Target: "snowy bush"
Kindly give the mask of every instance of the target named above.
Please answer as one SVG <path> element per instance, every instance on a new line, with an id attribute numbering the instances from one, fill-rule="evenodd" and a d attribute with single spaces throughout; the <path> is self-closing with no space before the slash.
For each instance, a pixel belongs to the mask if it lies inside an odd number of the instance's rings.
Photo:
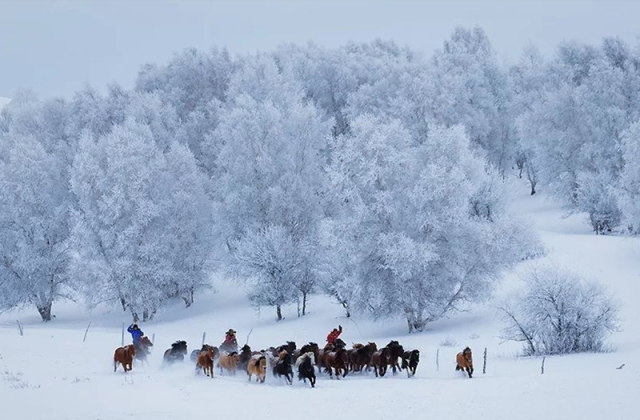
<path id="1" fill-rule="evenodd" d="M 605 339 L 609 333 L 617 330 L 617 317 L 618 307 L 604 287 L 592 281 L 587 281 L 577 274 L 554 265 L 541 265 L 529 272 L 525 278 L 526 287 L 523 291 L 514 295 L 500 308 L 507 324 L 504 330 L 504 339 L 525 342 L 524 354 L 529 355 L 560 354 L 583 352 L 600 352 L 606 350 Z"/>

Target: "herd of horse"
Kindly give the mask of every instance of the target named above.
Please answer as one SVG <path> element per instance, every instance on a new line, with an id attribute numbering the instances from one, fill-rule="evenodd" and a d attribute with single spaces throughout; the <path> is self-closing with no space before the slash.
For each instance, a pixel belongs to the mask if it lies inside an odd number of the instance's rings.
<path id="1" fill-rule="evenodd" d="M 295 342 L 289 341 L 283 345 L 255 351 L 247 344 L 238 350 L 224 346 L 216 347 L 204 343 L 200 349 L 193 350 L 190 355 L 190 360 L 195 366 L 196 372 L 201 372 L 213 379 L 215 366 L 219 369 L 221 375 L 224 371 L 231 375 L 235 375 L 237 371 L 246 372 L 250 382 L 254 376 L 257 382 L 264 383 L 267 375 L 267 369 L 271 368 L 274 377 L 283 377 L 287 384 L 293 384 L 294 368 L 298 371 L 298 380 L 309 381 L 312 388 L 316 385 L 316 371 L 327 373 L 329 377 L 339 379 L 350 374 L 374 371 L 375 377 L 384 377 L 390 367 L 394 375 L 401 371 L 406 371 L 408 377 L 415 375 L 420 359 L 420 350 L 405 350 L 398 341 L 393 340 L 380 349 L 374 341 L 363 344 L 356 343 L 348 349 L 346 343 L 339 338 L 333 343 L 328 343 L 324 348 L 320 348 L 317 343 L 311 342 L 298 349 Z M 122 365 L 125 372 L 131 371 L 134 358 L 144 364 L 153 344 L 145 335 L 135 347 L 133 344 L 117 348 L 114 354 L 114 373 L 117 369 L 118 363 Z M 188 352 L 186 341 L 180 340 L 175 342 L 163 354 L 163 365 L 169 365 L 183 361 Z M 471 379 L 473 372 L 472 351 L 468 346 L 456 356 L 456 371 L 463 370 Z"/>

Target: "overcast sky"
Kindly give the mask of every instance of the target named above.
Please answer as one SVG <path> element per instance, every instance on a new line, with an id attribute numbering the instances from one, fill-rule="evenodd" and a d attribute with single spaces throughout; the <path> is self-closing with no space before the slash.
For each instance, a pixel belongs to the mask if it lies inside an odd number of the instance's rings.
<path id="1" fill-rule="evenodd" d="M 109 82 L 116 81 L 127 87 L 131 86 L 141 64 L 148 62 L 166 62 L 174 52 L 190 47 L 206 49 L 213 45 L 226 46 L 232 53 L 271 49 L 284 42 L 305 43 L 309 40 L 332 48 L 348 41 L 369 41 L 376 38 L 389 39 L 428 53 L 439 47 L 456 26 L 480 25 L 488 34 L 501 60 L 514 62 L 525 45 L 535 44 L 547 55 L 552 54 L 556 45 L 563 40 L 576 40 L 596 44 L 605 36 L 618 36 L 635 45 L 640 33 L 640 1 L 480 1 L 265 1 L 89 1 L 18 1 L 0 0 L 0 97 L 10 97 L 19 86 L 31 87 L 42 97 L 57 95 L 68 96 L 87 83 L 101 89 Z"/>

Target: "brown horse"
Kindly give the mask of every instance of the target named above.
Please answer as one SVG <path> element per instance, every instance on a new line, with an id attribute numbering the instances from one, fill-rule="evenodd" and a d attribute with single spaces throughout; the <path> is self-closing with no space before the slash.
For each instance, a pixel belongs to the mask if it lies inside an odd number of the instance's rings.
<path id="1" fill-rule="evenodd" d="M 138 343 L 135 345 L 136 349 L 135 359 L 140 361 L 142 363 L 148 362 L 147 357 L 150 353 L 150 347 L 154 347 L 151 341 L 147 336 L 143 336 Z"/>
<path id="2" fill-rule="evenodd" d="M 327 371 L 325 363 L 326 355 L 330 352 L 335 351 L 338 349 L 342 348 L 342 349 L 346 348 L 346 343 L 342 340 L 338 338 L 332 343 L 327 343 L 323 349 L 318 351 L 318 357 L 316 357 L 318 370 L 321 372 L 323 368 Z M 348 365 L 348 359 L 347 362 Z"/>
<path id="3" fill-rule="evenodd" d="M 467 346 L 463 351 L 457 354 L 456 359 L 456 371 L 462 370 L 467 372 L 469 378 L 472 378 L 473 371 L 472 350 Z"/>
<path id="4" fill-rule="evenodd" d="M 215 347 L 209 346 L 206 350 L 200 351 L 197 357 L 197 361 L 196 368 L 202 368 L 204 374 L 213 378 L 214 376 L 214 359 L 216 355 Z"/>
<path id="5" fill-rule="evenodd" d="M 125 373 L 132 370 L 132 365 L 133 359 L 136 353 L 135 346 L 133 344 L 117 348 L 114 354 L 114 372 L 116 372 L 118 363 L 121 363 L 123 367 Z"/>
<path id="6" fill-rule="evenodd" d="M 220 368 L 220 373 L 222 374 L 224 368 L 233 375 L 235 375 L 240 356 L 237 352 L 233 352 L 229 353 L 225 352 L 222 352 L 218 361 L 218 364 Z"/>
<path id="7" fill-rule="evenodd" d="M 343 347 L 339 347 L 334 351 L 324 352 L 324 361 L 325 371 L 328 372 L 331 378 L 333 377 L 332 367 L 335 371 L 335 375 L 337 379 L 340 379 L 341 371 L 344 378 L 348 372 L 348 357 L 347 352 Z"/>
<path id="8" fill-rule="evenodd" d="M 314 358 L 317 360 L 318 359 L 319 351 L 320 350 L 318 344 L 313 342 L 309 342 L 308 344 L 303 345 L 300 349 L 296 349 L 294 352 L 293 356 L 293 360 L 295 363 L 298 359 L 298 358 L 307 353 L 311 352 L 314 354 Z"/>
<path id="9" fill-rule="evenodd" d="M 259 355 L 253 357 L 249 362 L 247 368 L 247 372 L 249 376 L 249 381 L 251 381 L 252 375 L 256 375 L 256 381 L 263 383 L 265 382 L 267 369 L 267 361 L 265 355 Z"/>
<path id="10" fill-rule="evenodd" d="M 373 353 L 372 358 L 372 363 L 376 377 L 383 377 L 386 373 L 391 351 L 389 347 L 385 347 L 380 350 Z"/>

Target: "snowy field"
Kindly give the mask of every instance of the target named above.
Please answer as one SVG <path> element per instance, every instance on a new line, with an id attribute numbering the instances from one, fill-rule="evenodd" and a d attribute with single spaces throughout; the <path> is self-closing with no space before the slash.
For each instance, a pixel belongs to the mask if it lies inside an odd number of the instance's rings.
<path id="1" fill-rule="evenodd" d="M 91 314 L 75 304 L 54 305 L 55 320 L 43 325 L 34 309 L 0 314 L 0 411 L 4 420 L 121 419 L 284 418 L 324 419 L 328 418 L 405 419 L 623 419 L 638 418 L 634 395 L 640 395 L 640 307 L 637 303 L 640 280 L 640 239 L 594 236 L 582 215 L 563 216 L 563 212 L 542 194 L 530 198 L 522 186 L 512 204 L 516 212 L 531 217 L 548 249 L 547 258 L 586 274 L 609 286 L 621 304 L 621 331 L 610 338 L 615 352 L 546 358 L 545 375 L 540 374 L 541 359 L 517 357 L 521 345 L 500 339 L 501 323 L 494 305 L 506 293 L 520 286 L 518 274 L 532 262 L 521 263 L 514 272 L 507 273 L 492 301 L 431 325 L 421 334 L 408 335 L 403 319 L 374 322 L 359 318 L 345 319 L 341 307 L 325 297 L 311 297 L 310 314 L 302 319 L 295 317 L 295 308 L 286 308 L 284 321 L 275 323 L 275 309 L 263 308 L 259 312 L 250 307 L 242 291 L 234 285 L 221 281 L 216 284 L 217 292 L 199 300 L 186 311 L 179 303 L 160 313 L 155 321 L 141 325 L 147 336 L 155 335 L 155 346 L 148 366 L 135 365 L 131 373 L 113 372 L 112 354 L 120 344 L 121 323 L 131 321 L 125 314 L 96 310 Z M 254 350 L 294 340 L 299 346 L 311 340 L 322 344 L 328 331 L 340 323 L 346 329 L 342 336 L 346 343 L 376 341 L 380 346 L 395 338 L 407 349 L 418 348 L 422 353 L 417 375 L 409 380 L 404 373 L 376 379 L 373 374 L 352 374 L 339 381 L 320 376 L 315 390 L 297 380 L 292 387 L 270 376 L 264 385 L 249 383 L 243 372 L 234 377 L 218 374 L 213 380 L 194 373 L 191 364 L 161 369 L 162 352 L 176 339 L 187 340 L 190 351 L 200 345 L 203 331 L 207 333 L 207 342 L 218 346 L 227 328 L 236 328 L 241 345 L 252 328 L 249 343 Z M 473 348 L 476 374 L 472 381 L 454 370 L 455 354 L 467 345 Z M 488 347 L 487 373 L 482 375 L 482 351 Z M 85 343 L 82 338 L 89 320 L 92 324 Z M 24 326 L 24 336 L 19 336 L 16 319 Z M 439 349 L 439 370 L 435 364 Z"/>

